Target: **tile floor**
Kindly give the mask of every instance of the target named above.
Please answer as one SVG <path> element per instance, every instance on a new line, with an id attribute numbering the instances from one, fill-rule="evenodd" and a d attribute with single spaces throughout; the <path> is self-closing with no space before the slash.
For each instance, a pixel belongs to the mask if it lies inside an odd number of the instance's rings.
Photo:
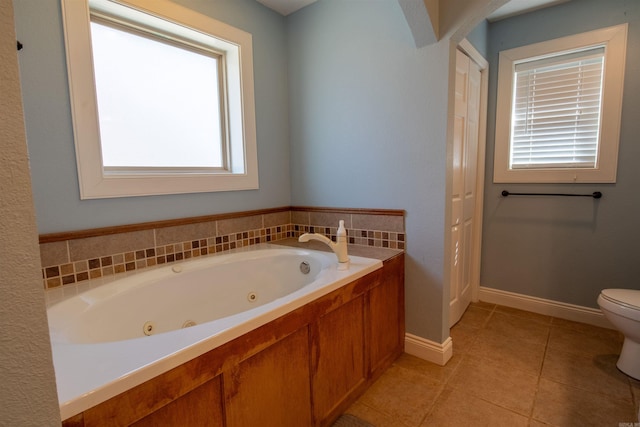
<path id="1" fill-rule="evenodd" d="M 480 302 L 471 305 L 461 320 L 451 331 L 455 354 L 444 368 L 404 353 L 347 412 L 380 427 L 473 426 L 589 426 L 638 427 L 638 407 L 640 400 L 640 381 L 631 380 L 614 367 L 622 344 L 622 336 L 616 331 Z"/>

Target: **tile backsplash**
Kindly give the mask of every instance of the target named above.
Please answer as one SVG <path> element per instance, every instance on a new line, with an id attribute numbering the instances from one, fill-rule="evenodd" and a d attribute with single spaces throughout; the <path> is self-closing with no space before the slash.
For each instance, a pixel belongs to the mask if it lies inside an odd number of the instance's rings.
<path id="1" fill-rule="evenodd" d="M 183 260 L 256 244 L 272 242 L 298 236 L 306 232 L 315 232 L 330 236 L 334 241 L 339 219 L 345 220 L 349 244 L 397 249 L 405 249 L 404 215 L 402 211 L 360 210 L 292 207 L 260 211 L 236 213 L 189 220 L 170 221 L 81 232 L 42 236 L 40 247 L 44 287 L 48 289 L 115 274 Z"/>

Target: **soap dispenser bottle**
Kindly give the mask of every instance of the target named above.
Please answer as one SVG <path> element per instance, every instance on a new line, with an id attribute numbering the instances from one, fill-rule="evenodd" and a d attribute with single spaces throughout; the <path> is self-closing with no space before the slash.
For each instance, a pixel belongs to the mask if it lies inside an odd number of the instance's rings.
<path id="1" fill-rule="evenodd" d="M 348 242 L 347 237 L 347 232 L 344 226 L 344 220 L 340 220 L 339 225 L 336 236 L 336 243 L 334 249 L 338 258 L 339 263 L 338 270 L 346 270 L 350 267 L 350 262 L 347 251 L 347 246 Z"/>
<path id="2" fill-rule="evenodd" d="M 347 240 L 347 234 L 346 230 L 344 226 L 344 220 L 339 220 L 339 226 L 337 230 L 337 237 L 336 241 L 337 243 L 342 242 L 346 242 Z"/>

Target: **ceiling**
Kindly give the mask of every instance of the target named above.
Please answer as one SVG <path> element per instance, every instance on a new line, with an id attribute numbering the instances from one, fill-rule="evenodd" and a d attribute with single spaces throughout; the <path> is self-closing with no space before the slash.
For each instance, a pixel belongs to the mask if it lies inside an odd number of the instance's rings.
<path id="1" fill-rule="evenodd" d="M 538 9 L 569 1 L 570 0 L 510 0 L 509 2 L 497 10 L 487 18 L 491 22 Z M 257 1 L 281 14 L 281 15 L 286 16 L 296 11 L 313 3 L 318 0 L 257 0 Z"/>
<path id="2" fill-rule="evenodd" d="M 510 0 L 510 1 L 498 9 L 486 18 L 491 22 L 499 21 L 498 20 L 544 8 L 569 1 L 570 0 Z"/>
<path id="3" fill-rule="evenodd" d="M 318 0 L 256 0 L 269 8 L 274 10 L 284 16 L 286 16 L 296 11 L 313 3 Z"/>

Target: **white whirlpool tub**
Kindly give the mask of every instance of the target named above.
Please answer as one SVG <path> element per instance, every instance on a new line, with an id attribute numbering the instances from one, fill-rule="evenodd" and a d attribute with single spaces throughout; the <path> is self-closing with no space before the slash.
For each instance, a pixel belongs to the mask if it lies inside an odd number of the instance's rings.
<path id="1" fill-rule="evenodd" d="M 243 249 L 190 260 L 144 271 L 128 276 L 94 280 L 81 286 L 89 289 L 68 297 L 69 288 L 47 291 L 49 324 L 62 420 L 85 410 L 242 335 L 381 267 L 382 261 L 351 256 L 351 265 L 348 271 L 338 271 L 336 256 L 332 253 L 266 244 L 261 244 Z"/>

